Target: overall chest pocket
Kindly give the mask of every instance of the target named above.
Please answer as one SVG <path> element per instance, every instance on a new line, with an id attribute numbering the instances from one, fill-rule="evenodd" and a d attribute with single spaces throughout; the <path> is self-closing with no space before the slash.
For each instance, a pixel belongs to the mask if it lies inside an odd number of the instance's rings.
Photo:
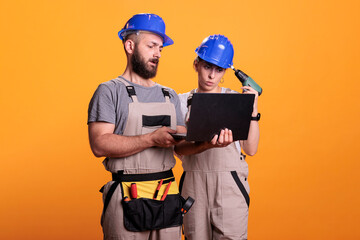
<path id="1" fill-rule="evenodd" d="M 146 115 L 142 115 L 142 134 L 146 134 L 155 131 L 155 130 L 164 126 L 169 127 L 171 126 L 171 116 L 169 115 L 150 115 L 152 116 Z"/>

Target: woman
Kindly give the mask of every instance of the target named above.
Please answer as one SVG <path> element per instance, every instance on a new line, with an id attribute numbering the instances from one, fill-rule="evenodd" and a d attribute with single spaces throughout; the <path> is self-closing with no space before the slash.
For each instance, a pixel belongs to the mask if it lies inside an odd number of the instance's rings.
<path id="1" fill-rule="evenodd" d="M 241 149 L 248 155 L 254 155 L 257 150 L 259 139 L 259 128 L 256 116 L 258 115 L 257 106 L 258 92 L 250 87 L 242 86 L 243 94 L 255 94 L 255 98 L 252 115 L 253 119 L 250 124 L 248 139 L 234 142 L 231 130 L 224 129 L 209 142 L 196 143 L 190 142 L 182 142 L 175 147 L 175 151 L 181 158 L 184 171 L 180 185 L 182 197 L 192 196 L 196 200 L 191 210 L 184 216 L 184 226 L 185 236 L 188 240 L 215 239 L 247 239 L 247 226 L 249 197 L 248 199 L 249 186 L 247 181 L 248 171 L 248 166 L 245 160 L 245 156 L 241 154 Z M 220 87 L 219 83 L 223 77 L 227 68 L 231 67 L 234 53 L 232 43 L 223 35 L 211 35 L 203 41 L 195 51 L 198 55 L 193 64 L 194 68 L 198 74 L 198 88 L 184 94 L 179 95 L 182 105 L 183 116 L 188 120 L 189 105 L 187 106 L 188 98 L 194 93 L 237 93 L 231 90 Z"/>

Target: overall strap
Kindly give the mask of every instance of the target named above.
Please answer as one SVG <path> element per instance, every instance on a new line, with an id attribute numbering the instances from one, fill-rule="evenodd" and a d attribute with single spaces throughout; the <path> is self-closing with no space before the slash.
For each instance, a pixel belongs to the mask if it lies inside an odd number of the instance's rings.
<path id="1" fill-rule="evenodd" d="M 163 92 L 165 98 L 165 102 L 170 103 L 170 96 L 169 89 L 166 88 L 162 88 L 162 92 Z"/>
<path id="2" fill-rule="evenodd" d="M 128 93 L 129 97 L 131 98 L 133 102 L 138 102 L 138 101 L 135 90 L 134 86 L 129 84 L 121 75 L 120 77 L 116 79 L 118 80 L 124 84 Z"/>
<path id="3" fill-rule="evenodd" d="M 196 93 L 196 89 L 192 89 L 194 90 L 191 90 L 187 100 L 187 107 L 191 106 L 192 98 L 194 93 Z"/>

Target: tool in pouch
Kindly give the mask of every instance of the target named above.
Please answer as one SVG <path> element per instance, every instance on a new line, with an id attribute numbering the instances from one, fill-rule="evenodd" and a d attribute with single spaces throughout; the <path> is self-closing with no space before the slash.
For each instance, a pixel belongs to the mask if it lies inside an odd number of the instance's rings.
<path id="1" fill-rule="evenodd" d="M 164 179 L 161 179 L 155 191 L 155 193 L 153 198 L 155 201 L 157 197 L 161 186 L 162 186 L 163 180 Z"/>
<path id="2" fill-rule="evenodd" d="M 182 208 L 181 209 L 182 215 L 186 214 L 192 206 L 195 201 L 193 198 L 189 197 L 188 197 L 185 201 Z M 155 192 L 153 200 L 154 199 L 156 199 L 158 195 L 159 190 L 163 183 L 163 178 L 159 183 L 157 187 Z M 171 185 L 171 182 L 169 182 L 168 186 L 167 186 L 163 195 L 161 199 L 161 201 L 163 201 L 165 200 L 168 193 L 168 191 Z"/>
<path id="3" fill-rule="evenodd" d="M 195 201 L 192 199 L 186 200 L 180 195 L 177 184 L 173 183 L 175 179 L 171 169 L 164 172 L 145 174 L 123 174 L 122 170 L 115 174 L 113 172 L 113 181 L 116 181 L 110 188 L 111 190 L 115 184 L 121 187 L 122 199 L 121 205 L 122 203 L 124 214 L 124 225 L 127 230 L 136 232 L 141 231 L 159 229 L 178 226 L 181 226 L 183 221 L 183 215 L 190 209 L 189 202 Z M 104 205 L 104 215 L 106 212 L 106 207 L 107 198 L 111 198 L 110 189 L 106 197 Z"/>

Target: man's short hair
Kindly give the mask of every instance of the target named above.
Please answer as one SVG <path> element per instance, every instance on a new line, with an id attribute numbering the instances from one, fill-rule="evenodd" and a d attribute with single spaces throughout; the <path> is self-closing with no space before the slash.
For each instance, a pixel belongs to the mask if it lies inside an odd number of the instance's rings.
<path id="1" fill-rule="evenodd" d="M 138 39 L 136 36 L 139 36 L 140 32 L 139 30 L 130 30 L 123 33 L 123 43 L 124 43 L 129 39 L 134 40 L 136 43 Z M 130 37 L 132 36 L 135 35 L 135 37 L 134 38 Z"/>

